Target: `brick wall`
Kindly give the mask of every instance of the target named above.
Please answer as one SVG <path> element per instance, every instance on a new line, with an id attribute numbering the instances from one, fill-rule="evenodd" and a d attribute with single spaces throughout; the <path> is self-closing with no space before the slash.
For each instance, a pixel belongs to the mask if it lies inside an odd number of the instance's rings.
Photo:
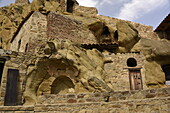
<path id="1" fill-rule="evenodd" d="M 54 13 L 53 14 L 52 12 L 48 14 L 47 19 L 47 35 L 49 39 L 68 39 L 74 42 L 79 43 L 96 43 L 96 40 L 94 36 L 90 30 L 82 26 L 84 25 L 80 24 L 82 23 L 78 21 L 62 15 Z"/>

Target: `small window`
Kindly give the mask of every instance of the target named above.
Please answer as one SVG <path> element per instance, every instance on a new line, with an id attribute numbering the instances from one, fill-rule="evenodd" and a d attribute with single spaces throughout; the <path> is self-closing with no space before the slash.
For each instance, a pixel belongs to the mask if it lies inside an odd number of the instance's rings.
<path id="1" fill-rule="evenodd" d="M 19 40 L 18 43 L 18 51 L 19 51 L 21 44 L 21 40 Z"/>
<path id="2" fill-rule="evenodd" d="M 117 29 L 114 33 L 114 37 L 115 41 L 118 41 L 118 33 Z"/>
<path id="3" fill-rule="evenodd" d="M 61 77 L 56 78 L 53 83 L 51 87 L 51 94 L 58 94 L 61 93 L 59 94 L 65 93 L 69 93 L 70 91 L 75 89 L 75 86 L 72 80 L 68 77 L 64 76 L 59 76 Z"/>
<path id="4" fill-rule="evenodd" d="M 129 58 L 127 61 L 127 66 L 130 67 L 136 67 L 137 65 L 137 61 L 133 58 Z"/>
<path id="5" fill-rule="evenodd" d="M 28 50 L 28 43 L 27 43 L 25 48 L 25 52 L 29 51 Z"/>

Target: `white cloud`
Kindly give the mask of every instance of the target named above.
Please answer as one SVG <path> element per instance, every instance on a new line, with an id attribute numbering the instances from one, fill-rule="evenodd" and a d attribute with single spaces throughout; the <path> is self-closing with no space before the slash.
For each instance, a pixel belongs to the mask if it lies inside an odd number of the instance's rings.
<path id="1" fill-rule="evenodd" d="M 120 11 L 118 18 L 123 19 L 129 20 L 133 21 L 133 20 L 137 19 L 147 13 L 165 5 L 169 3 L 169 0 L 132 0 L 131 2 L 124 4 Z"/>
<path id="2" fill-rule="evenodd" d="M 77 1 L 79 4 L 80 5 L 91 7 L 95 7 L 97 5 L 98 1 L 92 0 L 77 0 Z"/>

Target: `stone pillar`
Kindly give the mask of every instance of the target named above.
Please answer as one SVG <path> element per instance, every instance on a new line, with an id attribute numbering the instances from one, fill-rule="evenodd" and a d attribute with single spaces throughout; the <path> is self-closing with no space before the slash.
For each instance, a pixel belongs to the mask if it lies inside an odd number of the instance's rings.
<path id="1" fill-rule="evenodd" d="M 16 0 L 15 3 L 17 5 L 23 5 L 31 3 L 29 1 L 29 0 Z"/>

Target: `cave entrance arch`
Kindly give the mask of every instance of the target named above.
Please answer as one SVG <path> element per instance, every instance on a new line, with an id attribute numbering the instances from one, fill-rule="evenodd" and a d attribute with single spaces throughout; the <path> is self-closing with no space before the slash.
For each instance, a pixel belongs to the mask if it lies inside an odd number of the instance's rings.
<path id="1" fill-rule="evenodd" d="M 166 83 L 164 84 L 169 85 L 170 85 L 170 64 L 166 65 L 163 65 L 162 67 L 163 71 L 165 74 Z"/>
<path id="2" fill-rule="evenodd" d="M 57 78 L 56 78 L 51 86 L 51 94 L 67 93 L 68 93 L 72 90 L 74 90 L 75 86 L 70 78 L 65 76 L 61 76 Z"/>

